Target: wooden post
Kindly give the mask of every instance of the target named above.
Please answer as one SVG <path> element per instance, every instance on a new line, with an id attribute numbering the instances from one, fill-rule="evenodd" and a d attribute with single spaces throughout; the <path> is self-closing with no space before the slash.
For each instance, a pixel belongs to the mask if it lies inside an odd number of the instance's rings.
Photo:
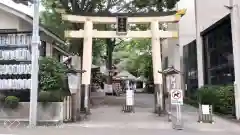
<path id="1" fill-rule="evenodd" d="M 82 69 L 87 71 L 82 74 L 82 81 L 81 92 L 82 90 L 81 97 L 81 111 L 87 113 L 91 110 L 89 110 L 90 90 L 90 84 L 91 74 L 92 56 L 92 37 L 93 25 L 92 21 L 88 20 L 87 20 L 84 25 L 84 36 L 83 53 L 83 62 Z"/>
<path id="2" fill-rule="evenodd" d="M 154 84 L 155 98 L 155 102 L 156 100 L 155 107 L 155 112 L 161 113 L 158 111 L 162 111 L 163 107 L 163 97 L 162 80 L 162 75 L 158 73 L 158 71 L 162 71 L 162 63 L 161 56 L 160 37 L 158 35 L 159 28 L 159 24 L 158 21 L 152 21 L 151 23 L 152 41 L 152 53 L 153 71 Z"/>
<path id="3" fill-rule="evenodd" d="M 77 89 L 76 93 L 72 94 L 72 113 L 73 121 L 77 121 L 80 120 L 80 98 L 81 100 L 80 96 L 80 92 L 81 88 L 80 90 L 81 78 L 81 73 L 77 73 L 77 75 L 79 79 L 77 83 L 78 83 L 77 88 Z M 80 57 L 76 55 L 72 57 L 71 65 L 72 65 L 74 69 L 79 70 L 81 70 L 81 57 Z"/>

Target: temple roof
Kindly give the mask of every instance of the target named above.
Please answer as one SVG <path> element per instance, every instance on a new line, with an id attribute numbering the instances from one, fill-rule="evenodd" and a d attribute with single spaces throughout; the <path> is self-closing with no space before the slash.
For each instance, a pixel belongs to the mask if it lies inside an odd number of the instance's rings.
<path id="1" fill-rule="evenodd" d="M 127 71 L 125 70 L 124 70 L 120 72 L 115 76 L 113 77 L 117 79 L 130 80 L 137 80 L 137 78 L 133 75 Z"/>
<path id="2" fill-rule="evenodd" d="M 158 72 L 166 75 L 180 74 L 179 73 L 181 72 L 179 71 L 172 66 L 173 67 L 169 67 L 162 71 L 160 71 Z"/>
<path id="3" fill-rule="evenodd" d="M 144 82 L 148 80 L 143 76 L 141 76 L 137 78 L 137 81 L 143 81 Z"/>

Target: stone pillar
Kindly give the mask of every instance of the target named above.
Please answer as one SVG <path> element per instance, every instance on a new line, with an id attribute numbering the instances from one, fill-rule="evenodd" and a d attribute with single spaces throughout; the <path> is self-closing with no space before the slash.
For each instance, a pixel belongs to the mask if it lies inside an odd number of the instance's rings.
<path id="1" fill-rule="evenodd" d="M 153 71 L 154 84 L 155 98 L 155 112 L 161 113 L 156 110 L 162 111 L 163 109 L 163 97 L 162 80 L 162 75 L 157 71 L 162 71 L 162 65 L 161 54 L 160 39 L 158 35 L 159 28 L 159 24 L 158 21 L 152 21 L 151 23 L 152 41 L 152 53 Z"/>
<path id="2" fill-rule="evenodd" d="M 82 74 L 81 95 L 81 111 L 87 113 L 91 110 L 89 110 L 90 94 L 90 90 L 91 74 L 92 56 L 92 37 L 93 25 L 92 21 L 88 20 L 87 20 L 84 25 L 84 30 L 85 34 L 84 36 L 83 53 L 83 62 L 82 69 L 87 71 Z"/>

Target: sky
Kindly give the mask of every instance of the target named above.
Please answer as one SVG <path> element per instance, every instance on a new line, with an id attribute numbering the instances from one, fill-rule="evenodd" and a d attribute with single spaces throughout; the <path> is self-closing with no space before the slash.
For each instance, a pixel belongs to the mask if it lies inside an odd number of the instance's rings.
<path id="1" fill-rule="evenodd" d="M 31 6 L 26 6 L 21 4 L 17 4 L 15 3 L 11 0 L 0 0 L 0 4 L 1 3 L 8 5 L 8 6 L 20 11 L 24 13 L 32 16 L 33 14 L 33 7 Z M 41 11 L 44 10 L 44 9 L 41 5 L 40 8 Z"/>
<path id="2" fill-rule="evenodd" d="M 13 0 L 0 0 L 0 2 L 9 6 L 16 9 L 17 10 L 18 10 L 24 13 L 32 16 L 33 14 L 33 7 L 29 6 L 26 6 L 21 4 L 17 4 L 13 2 L 11 1 Z M 178 6 L 180 9 L 185 8 L 190 8 L 193 6 L 189 4 L 189 0 L 181 0 L 178 4 Z M 44 10 L 44 9 L 41 5 L 40 8 L 41 11 Z"/>
<path id="3" fill-rule="evenodd" d="M 185 8 L 193 8 L 192 2 L 188 2 L 191 0 L 180 0 L 180 3 L 179 1 L 178 6 L 180 9 Z M 192 1 L 193 1 L 194 0 L 192 0 Z"/>

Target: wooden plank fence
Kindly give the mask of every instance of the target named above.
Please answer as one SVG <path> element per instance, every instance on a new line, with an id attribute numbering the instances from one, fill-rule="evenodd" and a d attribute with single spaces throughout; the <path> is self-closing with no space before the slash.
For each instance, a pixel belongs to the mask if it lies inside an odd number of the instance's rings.
<path id="1" fill-rule="evenodd" d="M 67 122 L 72 121 L 72 97 L 70 96 L 68 96 L 64 98 L 63 105 L 63 122 Z"/>

